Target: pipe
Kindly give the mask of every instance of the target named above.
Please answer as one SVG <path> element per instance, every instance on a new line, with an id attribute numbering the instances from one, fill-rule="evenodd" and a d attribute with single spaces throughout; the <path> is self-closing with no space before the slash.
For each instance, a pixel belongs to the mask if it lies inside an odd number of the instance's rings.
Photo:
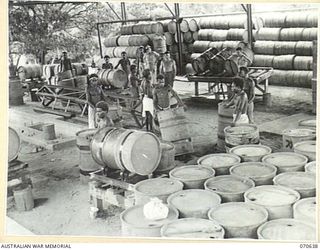
<path id="1" fill-rule="evenodd" d="M 249 48 L 252 49 L 253 45 L 253 38 L 252 31 L 253 27 L 252 22 L 252 11 L 251 4 L 247 4 L 246 6 L 247 14 L 247 24 L 248 40 Z"/>
<path id="2" fill-rule="evenodd" d="M 174 4 L 175 12 L 176 23 L 177 31 L 178 45 L 178 49 L 179 73 L 182 74 L 182 50 L 181 35 L 181 31 L 180 22 L 181 24 L 180 15 L 180 11 L 179 4 L 177 3 Z"/>
<path id="3" fill-rule="evenodd" d="M 99 23 L 97 23 L 97 27 L 98 37 L 99 46 L 100 54 L 101 58 L 103 58 L 102 46 L 101 41 L 100 31 L 99 27 Z"/>

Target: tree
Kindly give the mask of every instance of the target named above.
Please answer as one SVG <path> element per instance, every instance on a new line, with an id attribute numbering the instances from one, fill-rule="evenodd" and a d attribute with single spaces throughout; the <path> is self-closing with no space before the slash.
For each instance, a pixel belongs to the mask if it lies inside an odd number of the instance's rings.
<path id="1" fill-rule="evenodd" d="M 103 3 L 83 3 L 79 2 L 71 3 L 39 4 L 33 4 L 29 2 L 13 5 L 12 2 L 9 6 L 9 35 L 10 43 L 17 41 L 24 43 L 24 52 L 34 54 L 39 58 L 40 62 L 44 62 L 44 55 L 48 53 L 52 55 L 56 54 L 62 50 L 66 50 L 75 58 L 89 53 L 90 56 L 92 47 L 97 47 L 97 43 L 94 39 L 97 34 L 96 25 L 97 20 L 104 21 L 113 20 L 113 17 Z"/>

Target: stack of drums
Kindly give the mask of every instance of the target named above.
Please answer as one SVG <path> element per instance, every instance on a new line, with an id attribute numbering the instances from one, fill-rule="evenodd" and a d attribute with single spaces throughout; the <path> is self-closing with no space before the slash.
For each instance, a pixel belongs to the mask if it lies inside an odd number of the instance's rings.
<path id="1" fill-rule="evenodd" d="M 90 146 L 93 137 L 97 131 L 97 129 L 85 129 L 87 130 L 83 130 L 76 133 L 77 139 L 77 146 L 79 150 L 79 164 L 78 164 L 80 171 L 80 179 L 82 183 L 86 184 L 89 180 L 89 174 L 96 171 L 100 169 L 102 167 L 97 163 L 96 163 L 92 156 Z"/>
<path id="2" fill-rule="evenodd" d="M 226 147 L 226 151 L 229 152 L 230 149 L 235 146 L 247 144 L 258 144 L 260 143 L 259 130 L 257 126 L 256 125 L 242 124 L 234 127 L 229 126 L 224 129 Z"/>

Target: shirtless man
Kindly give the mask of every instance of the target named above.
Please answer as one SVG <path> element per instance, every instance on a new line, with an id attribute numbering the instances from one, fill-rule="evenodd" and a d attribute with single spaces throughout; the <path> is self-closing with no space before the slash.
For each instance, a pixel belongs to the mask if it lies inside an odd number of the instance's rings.
<path id="1" fill-rule="evenodd" d="M 247 95 L 243 89 L 244 85 L 244 81 L 242 78 L 238 77 L 236 78 L 235 78 L 233 83 L 232 85 L 232 89 L 235 95 L 234 96 L 229 103 L 226 103 L 225 106 L 226 108 L 231 106 L 235 107 L 233 115 L 233 119 L 232 126 L 234 126 L 240 124 L 248 124 L 249 120 L 247 115 L 248 105 L 248 100 Z"/>
<path id="2" fill-rule="evenodd" d="M 144 60 L 144 67 L 145 69 L 149 69 L 151 74 L 151 83 L 154 84 L 156 83 L 157 69 L 157 61 L 158 61 L 160 56 L 157 52 L 153 51 L 152 50 L 150 45 L 147 45 L 146 48 L 146 52 L 144 55 L 143 62 Z"/>
<path id="3" fill-rule="evenodd" d="M 169 86 L 173 87 L 174 79 L 176 75 L 176 64 L 174 60 L 170 57 L 170 55 L 169 51 L 166 51 L 164 54 L 162 62 L 161 60 L 160 69 L 160 73 L 164 75 L 165 79 L 165 85 L 169 85 Z"/>
<path id="4" fill-rule="evenodd" d="M 250 125 L 254 123 L 253 115 L 254 107 L 255 89 L 255 84 L 252 78 L 249 77 L 248 74 L 249 71 L 247 67 L 240 67 L 240 69 L 239 76 L 243 78 L 244 80 L 244 85 L 243 89 L 247 95 L 248 99 L 248 108 L 247 113 Z"/>

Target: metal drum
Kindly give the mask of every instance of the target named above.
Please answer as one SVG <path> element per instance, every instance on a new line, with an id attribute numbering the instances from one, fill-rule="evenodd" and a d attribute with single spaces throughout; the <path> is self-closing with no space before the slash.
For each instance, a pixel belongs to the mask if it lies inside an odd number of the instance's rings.
<path id="1" fill-rule="evenodd" d="M 247 145 L 240 145 L 230 149 L 230 153 L 234 154 L 239 156 L 243 162 L 260 162 L 263 157 L 271 153 L 272 153 L 272 149 L 270 147 L 262 145 L 253 145 L 249 144 Z"/>
<path id="2" fill-rule="evenodd" d="M 317 206 L 316 197 L 311 197 L 309 198 L 305 198 L 298 201 L 294 204 L 293 209 L 293 215 L 294 219 L 300 220 L 306 223 L 309 223 L 315 226 L 316 225 L 316 221 L 317 215 L 316 217 Z"/>
<path id="3" fill-rule="evenodd" d="M 17 159 L 21 144 L 20 139 L 18 134 L 14 129 L 9 127 L 8 144 L 8 162 L 10 162 L 16 159 Z"/>
<path id="4" fill-rule="evenodd" d="M 309 140 L 307 141 L 299 142 L 294 144 L 293 146 L 294 152 L 301 154 L 307 157 L 308 157 L 309 161 L 315 161 L 316 159 L 316 141 Z"/>

